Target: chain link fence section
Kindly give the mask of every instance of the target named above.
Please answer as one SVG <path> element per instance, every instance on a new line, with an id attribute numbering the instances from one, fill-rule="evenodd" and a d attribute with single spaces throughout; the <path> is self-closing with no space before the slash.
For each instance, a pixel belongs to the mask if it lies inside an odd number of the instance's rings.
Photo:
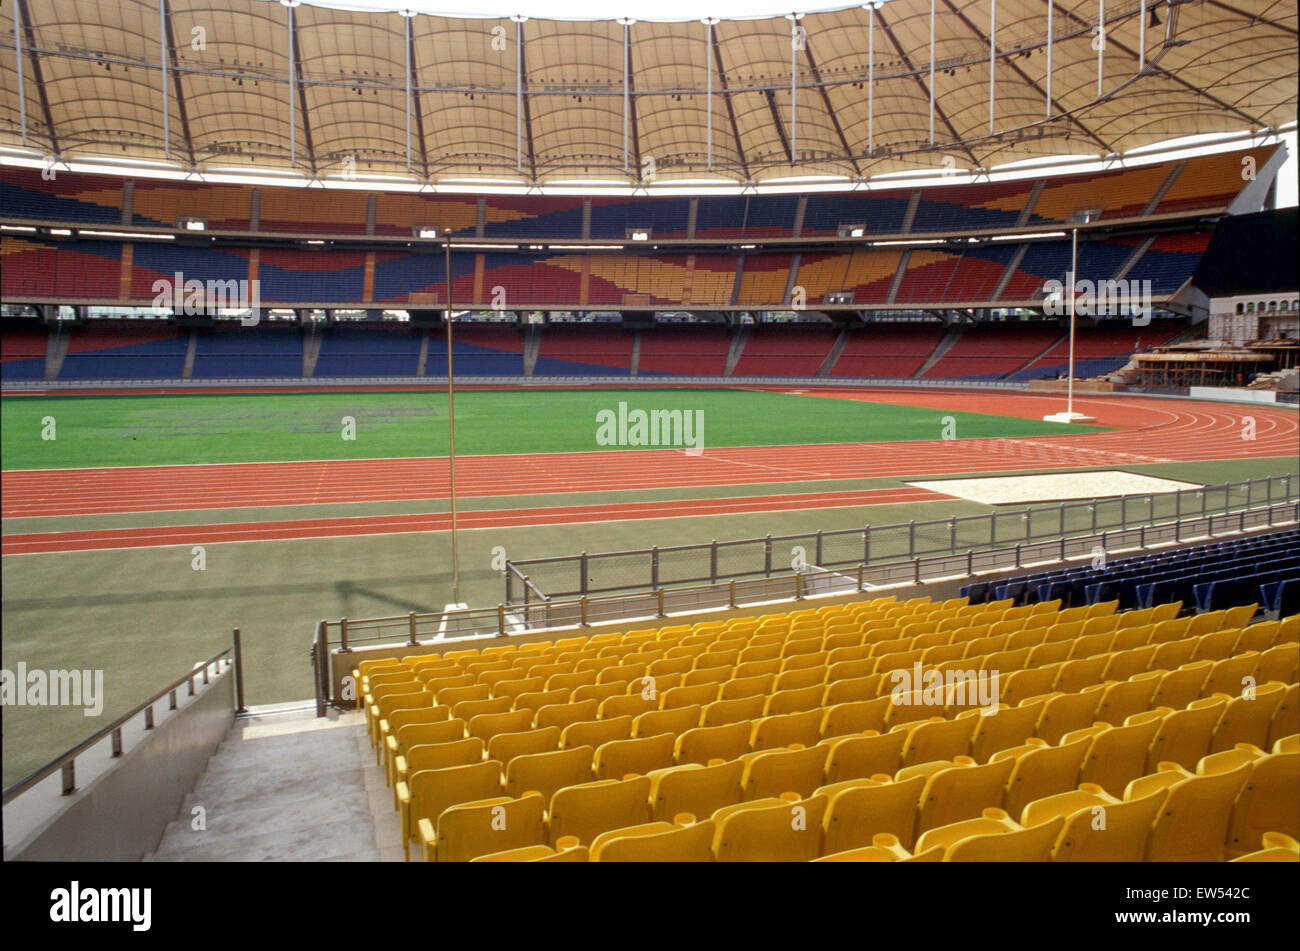
<path id="1" fill-rule="evenodd" d="M 830 569 L 878 565 L 933 556 L 948 556 L 1066 537 L 1147 526 L 1198 516 L 1224 515 L 1295 500 L 1300 484 L 1295 474 L 1155 494 L 1110 497 L 1032 506 L 1016 510 L 878 526 L 652 548 L 511 561 L 506 572 L 506 605 L 531 604 L 543 598 L 564 598 L 763 578 L 807 567 Z"/>

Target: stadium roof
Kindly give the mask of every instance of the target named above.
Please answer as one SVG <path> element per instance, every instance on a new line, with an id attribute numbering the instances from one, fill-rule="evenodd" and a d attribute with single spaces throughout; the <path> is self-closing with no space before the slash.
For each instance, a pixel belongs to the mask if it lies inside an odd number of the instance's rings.
<path id="1" fill-rule="evenodd" d="M 285 0 L 17 0 L 13 27 L 0 33 L 0 146 L 75 159 L 93 156 L 316 178 L 388 176 L 432 184 L 480 180 L 527 185 L 560 183 L 859 181 L 899 172 L 990 169 L 1013 162 L 1067 156 L 1108 157 L 1187 135 L 1277 130 L 1295 123 L 1297 7 L 1289 0 L 895 0 L 792 16 L 685 22 L 544 19 L 387 12 L 374 0 L 314 4 Z"/>

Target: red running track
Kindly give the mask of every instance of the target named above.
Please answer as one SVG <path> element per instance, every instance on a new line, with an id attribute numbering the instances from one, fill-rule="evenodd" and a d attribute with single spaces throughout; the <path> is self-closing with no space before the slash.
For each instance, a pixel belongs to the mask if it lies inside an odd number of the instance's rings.
<path id="1" fill-rule="evenodd" d="M 248 541 L 387 534 L 449 530 L 450 514 L 439 513 L 422 515 L 367 516 L 339 518 L 19 534 L 4 535 L 0 543 L 0 552 L 6 555 Z M 868 505 L 938 500 L 952 498 L 926 489 L 908 487 L 867 491 L 651 502 L 603 505 L 461 512 L 457 522 L 460 528 L 483 528 L 629 520 Z"/>
<path id="2" fill-rule="evenodd" d="M 1124 397 L 1075 399 L 1075 407 L 1117 431 L 1017 438 L 707 449 L 699 456 L 688 456 L 681 449 L 463 457 L 457 460 L 458 495 L 463 498 L 848 479 L 1036 470 L 1294 455 L 1300 438 L 1296 412 L 1283 409 Z M 17 471 L 0 476 L 3 517 L 41 516 L 448 498 L 450 492 L 446 458 L 428 458 Z M 853 390 L 809 391 L 809 397 L 886 402 L 1032 418 L 1061 409 L 1064 400 L 1057 394 Z"/>

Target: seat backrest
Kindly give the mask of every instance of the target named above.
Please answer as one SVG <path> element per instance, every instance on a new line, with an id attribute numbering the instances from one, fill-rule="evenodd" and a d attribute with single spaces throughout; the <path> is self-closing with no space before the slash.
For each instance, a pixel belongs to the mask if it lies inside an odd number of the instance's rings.
<path id="1" fill-rule="evenodd" d="M 592 774 L 592 759 L 596 750 L 590 746 L 577 746 L 557 751 L 517 756 L 506 765 L 505 776 L 505 790 L 507 795 L 517 798 L 528 791 L 538 791 L 549 804 L 551 796 L 560 788 L 590 781 Z"/>
<path id="2" fill-rule="evenodd" d="M 1147 861 L 1190 861 L 1217 862 L 1223 860 L 1230 817 L 1234 801 L 1240 789 L 1248 780 L 1252 767 L 1246 763 L 1233 770 L 1208 776 L 1191 776 L 1169 786 L 1168 795 L 1152 829 L 1146 857 Z"/>
<path id="3" fill-rule="evenodd" d="M 876 834 L 887 833 L 894 835 L 904 847 L 910 849 L 914 841 L 920 799 L 925 783 L 925 777 L 917 776 L 901 782 L 871 780 L 867 779 L 855 781 L 847 787 L 829 794 L 829 804 L 823 822 L 823 852 L 827 854 L 871 845 Z"/>
<path id="4" fill-rule="evenodd" d="M 671 822 L 678 814 L 688 813 L 696 817 L 711 816 L 717 809 L 741 801 L 741 781 L 745 764 L 739 759 L 732 759 L 711 765 L 685 764 L 654 772 L 650 777 L 652 782 L 651 800 L 654 819 Z"/>
<path id="5" fill-rule="evenodd" d="M 556 791 L 551 798 L 549 814 L 549 836 L 552 847 L 563 837 L 574 836 L 583 844 L 589 844 L 603 831 L 644 824 L 650 820 L 649 798 L 650 780 L 645 775 L 625 780 L 603 780 L 565 787 Z"/>

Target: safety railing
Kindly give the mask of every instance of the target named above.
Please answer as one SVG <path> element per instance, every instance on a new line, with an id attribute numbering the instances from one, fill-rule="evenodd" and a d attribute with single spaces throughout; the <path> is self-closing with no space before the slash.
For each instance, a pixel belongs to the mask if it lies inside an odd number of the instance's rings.
<path id="1" fill-rule="evenodd" d="M 541 598 L 587 597 L 686 585 L 770 576 L 809 565 L 827 569 L 878 565 L 924 557 L 1032 543 L 1037 540 L 1118 530 L 1216 513 L 1228 513 L 1294 500 L 1300 493 L 1300 480 L 1294 473 L 1170 492 L 1097 498 L 979 514 L 884 525 L 710 542 L 507 561 L 504 604 L 511 607 Z"/>
<path id="2" fill-rule="evenodd" d="M 69 795 L 77 790 L 76 773 L 77 758 L 108 738 L 111 742 L 112 758 L 123 756 L 123 728 L 138 716 L 143 715 L 145 732 L 155 728 L 155 706 L 167 697 L 168 710 L 177 710 L 179 706 L 178 691 L 187 685 L 187 696 L 195 696 L 197 692 L 196 682 L 200 680 L 205 685 L 234 667 L 235 676 L 235 703 L 236 713 L 244 710 L 242 667 L 242 652 L 237 628 L 233 646 L 196 665 L 186 674 L 174 680 L 146 700 L 44 766 L 5 789 L 3 793 L 3 804 L 7 805 L 17 797 L 56 772 L 62 773 L 62 794 Z"/>
<path id="3" fill-rule="evenodd" d="M 1018 541 L 990 549 L 916 555 L 909 559 L 873 565 L 862 562 L 841 572 L 812 564 L 758 578 L 731 578 L 713 583 L 664 587 L 655 590 L 573 598 L 531 597 L 527 603 L 486 608 L 363 619 L 320 620 L 315 629 L 313 649 L 318 716 L 334 701 L 330 665 L 332 651 L 346 655 L 359 647 L 402 645 L 415 649 L 456 640 L 461 642 L 539 630 L 580 628 L 608 622 L 651 623 L 689 612 L 732 609 L 833 594 L 868 593 L 875 589 L 1056 563 L 1097 554 L 1139 550 L 1258 529 L 1300 523 L 1300 501 L 1288 501 L 1235 511 L 1190 515 L 1168 522 L 1117 528 L 1028 542 Z"/>

